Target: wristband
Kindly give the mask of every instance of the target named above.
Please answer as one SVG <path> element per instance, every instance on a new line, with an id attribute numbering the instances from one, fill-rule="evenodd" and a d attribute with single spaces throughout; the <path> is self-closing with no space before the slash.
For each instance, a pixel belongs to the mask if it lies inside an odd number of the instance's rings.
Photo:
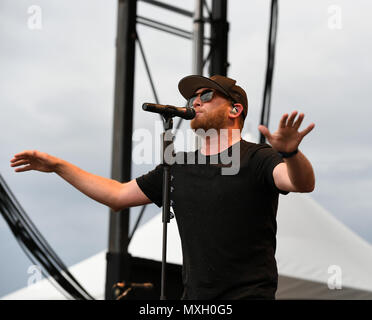
<path id="1" fill-rule="evenodd" d="M 284 152 L 282 152 L 278 151 L 279 154 L 284 158 L 289 158 L 293 156 L 298 153 L 298 149 L 297 149 L 293 151 L 288 153 Z"/>

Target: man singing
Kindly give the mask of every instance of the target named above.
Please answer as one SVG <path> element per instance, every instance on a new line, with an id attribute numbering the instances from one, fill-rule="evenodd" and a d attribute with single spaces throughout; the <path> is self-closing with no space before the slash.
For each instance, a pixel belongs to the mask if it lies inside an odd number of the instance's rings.
<path id="1" fill-rule="evenodd" d="M 189 125 L 201 139 L 201 148 L 194 152 L 178 153 L 176 162 L 171 166 L 171 190 L 170 197 L 180 234 L 183 256 L 183 278 L 184 288 L 183 299 L 275 299 L 278 276 L 275 257 L 277 225 L 276 221 L 279 193 L 298 192 L 310 192 L 314 190 L 315 178 L 311 164 L 298 148 L 301 141 L 314 127 L 313 123 L 302 131 L 298 131 L 305 114 L 294 112 L 282 115 L 277 132 L 271 133 L 264 125 L 258 128 L 271 145 L 246 142 L 240 136 L 248 110 L 248 103 L 245 91 L 232 79 L 217 75 L 208 78 L 196 75 L 184 77 L 179 83 L 179 92 L 188 100 L 188 106 L 195 109 L 196 115 Z M 34 170 L 56 173 L 83 193 L 117 211 L 129 207 L 153 203 L 161 207 L 163 168 L 160 164 L 153 170 L 142 176 L 124 183 L 91 174 L 66 161 L 39 151 L 25 151 L 15 155 L 11 162 L 16 172 Z M 231 163 L 226 163 L 225 159 L 232 159 Z M 192 164 L 186 160 L 193 158 Z"/>

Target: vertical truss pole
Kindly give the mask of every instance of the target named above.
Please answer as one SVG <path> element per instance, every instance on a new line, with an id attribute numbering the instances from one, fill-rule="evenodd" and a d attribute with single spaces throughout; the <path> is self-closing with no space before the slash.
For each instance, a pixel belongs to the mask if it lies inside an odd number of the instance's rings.
<path id="1" fill-rule="evenodd" d="M 112 167 L 111 178 L 121 182 L 128 182 L 131 178 L 131 162 L 132 142 L 133 120 L 133 103 L 134 81 L 135 55 L 136 25 L 136 10 L 137 0 L 118 0 L 118 14 L 116 48 L 116 63 L 115 86 L 114 109 L 113 138 L 112 161 Z M 115 299 L 112 288 L 115 283 L 126 280 L 130 270 L 129 266 L 130 258 L 127 251 L 128 247 L 129 217 L 129 208 L 118 212 L 114 212 L 110 210 L 109 235 L 109 249 L 107 253 L 107 265 L 105 299 Z"/>
<path id="2" fill-rule="evenodd" d="M 194 75 L 203 75 L 204 45 L 204 30 L 203 7 L 203 0 L 195 0 L 195 6 L 193 26 L 193 53 L 192 58 L 193 66 L 192 71 Z M 195 134 L 195 148 L 198 149 L 200 144 L 200 138 Z"/>
<path id="3" fill-rule="evenodd" d="M 227 0 L 212 0 L 211 27 L 211 55 L 209 68 L 209 72 L 210 76 L 217 74 L 227 76 L 227 70 L 229 65 L 228 60 L 228 38 L 229 24 L 227 21 Z"/>
<path id="4" fill-rule="evenodd" d="M 195 7 L 193 27 L 193 57 L 192 55 L 193 61 L 193 74 L 203 75 L 203 56 L 204 52 L 203 48 L 204 34 L 203 6 L 203 0 L 195 0 Z"/>

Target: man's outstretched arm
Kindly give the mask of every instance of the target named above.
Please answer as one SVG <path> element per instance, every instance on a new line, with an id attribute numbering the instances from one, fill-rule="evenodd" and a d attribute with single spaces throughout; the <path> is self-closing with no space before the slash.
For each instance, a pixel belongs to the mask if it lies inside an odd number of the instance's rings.
<path id="1" fill-rule="evenodd" d="M 91 198 L 109 207 L 114 211 L 118 211 L 125 208 L 146 204 L 151 202 L 142 191 L 137 184 L 136 180 L 134 179 L 127 183 L 123 183 L 87 172 L 72 164 L 64 160 L 36 150 L 24 151 L 15 155 L 10 161 L 12 167 L 17 167 L 14 172 L 23 172 L 33 170 L 44 172 L 54 172 L 80 191 Z"/>

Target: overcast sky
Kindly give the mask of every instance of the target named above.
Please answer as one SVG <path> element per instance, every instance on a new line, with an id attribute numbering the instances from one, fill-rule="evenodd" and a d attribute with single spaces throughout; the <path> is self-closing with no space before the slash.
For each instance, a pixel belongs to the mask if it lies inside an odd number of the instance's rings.
<path id="1" fill-rule="evenodd" d="M 108 209 L 81 194 L 55 175 L 31 172 L 16 175 L 8 163 L 14 154 L 26 149 L 38 149 L 65 159 L 95 174 L 110 177 L 117 7 L 117 0 L 79 0 L 51 1 L 1 0 L 0 5 L 0 147 L 0 172 L 28 214 L 65 263 L 70 265 L 107 248 L 108 233 Z M 303 128 L 313 121 L 316 127 L 303 141 L 300 148 L 312 163 L 316 174 L 316 190 L 310 195 L 338 219 L 367 241 L 372 243 L 372 201 L 370 195 L 372 188 L 372 151 L 370 139 L 372 133 L 370 99 L 372 73 L 370 61 L 372 26 L 369 14 L 372 10 L 372 2 L 367 0 L 347 1 L 314 0 L 310 1 L 282 0 L 279 4 L 279 19 L 270 124 L 269 130 L 275 131 L 282 114 L 296 110 L 305 113 Z M 229 75 L 248 91 L 249 111 L 244 131 L 251 134 L 253 142 L 257 142 L 266 64 L 270 1 L 229 0 Z M 138 25 L 137 29 L 146 53 L 161 103 L 183 105 L 184 101 L 177 89 L 178 80 L 192 72 L 191 41 Z M 17 244 L 4 220 L 0 217 L 0 296 L 27 284 L 29 262 Z M 148 128 L 153 130 L 156 117 L 141 110 L 142 103 L 154 100 L 141 57 L 137 49 L 135 84 L 135 129 Z M 192 31 L 192 20 L 139 1 L 138 14 Z M 143 174 L 154 165 L 140 166 L 133 164 L 133 177 Z M 193 11 L 193 1 L 172 1 L 174 5 Z M 35 25 L 33 5 L 41 9 L 41 26 Z M 155 206 L 151 206 L 145 220 L 159 210 Z M 188 128 L 188 123 L 184 123 L 182 129 Z"/>

